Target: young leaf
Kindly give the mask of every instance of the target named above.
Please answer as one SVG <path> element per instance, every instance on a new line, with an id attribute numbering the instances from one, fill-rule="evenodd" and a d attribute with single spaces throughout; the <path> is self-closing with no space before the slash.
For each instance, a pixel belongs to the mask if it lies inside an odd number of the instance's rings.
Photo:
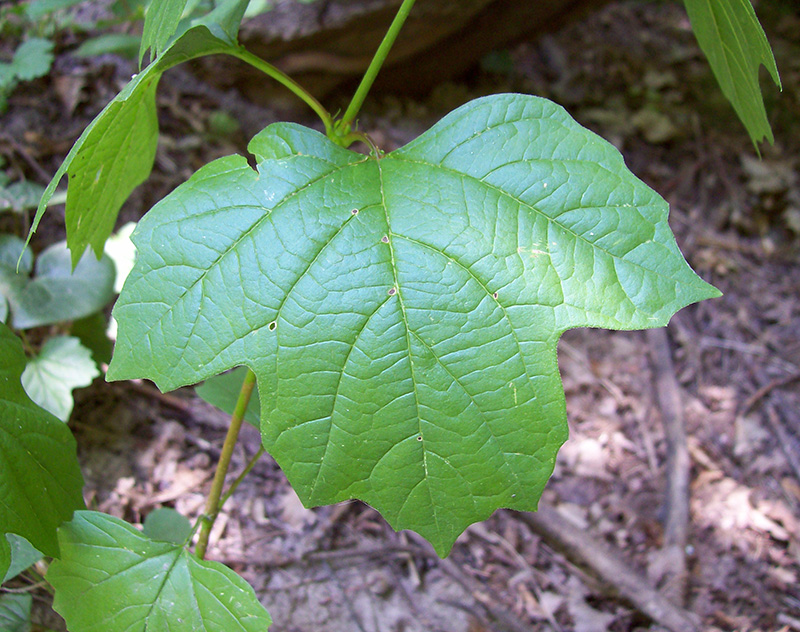
<path id="1" fill-rule="evenodd" d="M 105 240 L 110 235 L 120 208 L 133 189 L 149 176 L 154 161 L 158 134 L 155 98 L 157 85 L 163 72 L 179 63 L 201 56 L 224 52 L 231 49 L 231 43 L 218 37 L 203 24 L 189 29 L 172 44 L 157 61 L 135 76 L 125 88 L 88 126 L 72 148 L 42 196 L 30 233 L 35 231 L 49 201 L 64 175 L 69 177 L 66 207 L 67 242 L 72 254 L 72 265 L 76 264 L 90 245 L 99 259 L 102 254 Z"/>
<path id="2" fill-rule="evenodd" d="M 90 255 L 83 257 L 73 271 L 65 242 L 59 242 L 46 249 L 39 255 L 31 278 L 31 256 L 22 256 L 18 272 L 12 254 L 19 259 L 24 247 L 24 241 L 14 236 L 0 236 L 0 295 L 4 296 L 11 308 L 12 324 L 16 329 L 24 329 L 81 318 L 102 309 L 113 298 L 115 273 L 114 266 L 108 256 L 98 260 Z"/>
<path id="3" fill-rule="evenodd" d="M 26 392 L 35 403 L 65 422 L 69 419 L 74 403 L 72 392 L 75 388 L 87 387 L 100 373 L 88 349 L 82 346 L 76 337 L 58 336 L 47 340 L 36 357 L 30 358 L 22 376 L 22 383 Z"/>
<path id="4" fill-rule="evenodd" d="M 36 549 L 49 556 L 57 557 L 59 553 L 56 532 L 57 527 L 72 516 L 74 510 L 84 507 L 81 493 L 83 482 L 76 456 L 76 445 L 68 426 L 34 404 L 23 390 L 20 380 L 26 361 L 21 342 L 4 325 L 0 325 L 0 406 L 0 504 L 4 509 L 0 514 L 0 543 L 7 550 L 5 534 L 16 533 L 27 539 Z"/>
<path id="5" fill-rule="evenodd" d="M 29 594 L 0 594 L 0 631 L 5 632 L 29 632 L 31 628 L 31 618 L 32 596 Z"/>
<path id="6" fill-rule="evenodd" d="M 213 161 L 156 206 L 139 224 L 133 236 L 139 255 L 115 308 L 120 333 L 108 379 L 148 377 L 164 390 L 193 383 L 237 365 L 249 366 L 258 376 L 264 443 L 307 506 L 358 497 L 376 507 L 394 527 L 418 530 L 444 555 L 466 526 L 489 516 L 497 507 L 534 510 L 567 432 L 564 397 L 557 369 L 556 343 L 562 332 L 573 327 L 644 328 L 664 325 L 677 309 L 719 293 L 696 276 L 685 262 L 667 225 L 667 203 L 628 171 L 617 149 L 574 122 L 562 108 L 544 99 L 521 95 L 498 95 L 474 101 L 453 112 L 411 144 L 377 160 L 340 148 L 318 133 L 292 124 L 273 124 L 251 141 L 259 172 L 238 156 Z"/>
<path id="7" fill-rule="evenodd" d="M 150 0 L 145 14 L 145 18 L 139 53 L 139 62 L 140 68 L 146 52 L 150 50 L 154 60 L 160 57 L 164 51 L 169 40 L 175 33 L 188 0 Z"/>
<path id="8" fill-rule="evenodd" d="M 708 59 L 714 74 L 725 96 L 731 103 L 755 145 L 765 138 L 773 144 L 773 135 L 768 121 L 759 83 L 759 69 L 761 65 L 765 66 L 777 86 L 781 87 L 780 77 L 770 45 L 758 20 L 750 0 L 684 0 L 693 30 L 700 46 Z"/>
<path id="9" fill-rule="evenodd" d="M 47 578 L 55 590 L 54 608 L 66 621 L 70 632 L 101 630 L 105 632 L 157 631 L 184 632 L 264 632 L 271 623 L 270 617 L 258 600 L 252 588 L 233 571 L 219 563 L 200 560 L 180 546 L 152 540 L 122 520 L 98 512 L 82 511 L 76 513 L 73 521 L 58 530 L 62 556 L 49 567 Z"/>
<path id="10" fill-rule="evenodd" d="M 232 371 L 215 376 L 207 380 L 195 389 L 198 396 L 209 404 L 218 408 L 229 415 L 233 414 L 247 371 L 247 367 L 240 367 Z M 260 419 L 260 404 L 256 387 L 253 392 L 244 416 L 244 421 L 259 429 Z"/>

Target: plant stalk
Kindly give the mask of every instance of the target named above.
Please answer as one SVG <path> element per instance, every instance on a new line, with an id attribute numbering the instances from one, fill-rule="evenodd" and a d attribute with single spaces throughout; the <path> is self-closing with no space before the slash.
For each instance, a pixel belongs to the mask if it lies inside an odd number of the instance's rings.
<path id="1" fill-rule="evenodd" d="M 304 88 L 290 77 L 277 68 L 242 47 L 227 52 L 233 56 L 256 68 L 277 81 L 287 88 L 306 103 L 321 119 L 329 136 L 333 132 L 333 119 L 329 112 Z"/>
<path id="2" fill-rule="evenodd" d="M 248 370 L 241 388 L 222 449 L 206 504 L 205 512 L 201 519 L 201 525 L 195 552 L 200 559 L 204 558 L 207 550 L 210 533 L 221 507 L 220 501 L 226 476 L 231 459 L 251 396 L 256 383 L 256 377 L 252 370 Z"/>
<path id="3" fill-rule="evenodd" d="M 376 78 L 416 0 L 403 0 L 394 19 L 375 54 L 341 121 L 342 126 L 351 126 Z"/>

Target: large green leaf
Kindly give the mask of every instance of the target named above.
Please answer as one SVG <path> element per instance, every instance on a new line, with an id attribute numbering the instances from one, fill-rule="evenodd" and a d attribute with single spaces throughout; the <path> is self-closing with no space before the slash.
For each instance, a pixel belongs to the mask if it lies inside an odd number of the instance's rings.
<path id="1" fill-rule="evenodd" d="M 664 325 L 676 309 L 719 293 L 695 275 L 684 260 L 667 225 L 667 203 L 628 171 L 615 148 L 573 121 L 562 108 L 544 99 L 520 95 L 500 95 L 477 100 L 455 111 L 411 144 L 377 160 L 340 148 L 316 132 L 291 124 L 272 124 L 251 142 L 258 173 L 240 156 L 224 158 L 207 165 L 152 210 L 133 233 L 139 256 L 115 309 L 120 334 L 108 379 L 148 377 L 164 390 L 193 383 L 237 365 L 248 365 L 258 375 L 263 441 L 307 506 L 358 497 L 376 507 L 395 528 L 414 528 L 444 554 L 466 525 L 489 516 L 495 508 L 534 509 L 567 433 L 564 397 L 557 369 L 556 342 L 571 327 L 645 328 Z"/>
<path id="2" fill-rule="evenodd" d="M 106 256 L 99 260 L 89 255 L 82 257 L 73 271 L 66 244 L 61 242 L 51 245 L 40 254 L 33 268 L 31 255 L 20 256 L 24 249 L 24 241 L 14 236 L 0 235 L 0 301 L 4 297 L 10 306 L 12 327 L 24 329 L 81 318 L 98 311 L 109 303 L 114 293 L 115 270 L 112 261 Z"/>
<path id="3" fill-rule="evenodd" d="M 0 547 L 8 551 L 5 534 L 15 533 L 24 537 L 37 549 L 49 556 L 58 556 L 56 529 L 62 522 L 69 520 L 75 510 L 84 506 L 81 494 L 83 482 L 76 456 L 76 445 L 69 428 L 55 417 L 35 405 L 25 393 L 20 381 L 26 360 L 21 343 L 6 326 L 0 325 L 0 442 Z M 1 563 L 5 553 L 0 552 Z"/>
<path id="4" fill-rule="evenodd" d="M 91 355 L 91 351 L 82 346 L 79 339 L 71 336 L 57 336 L 47 340 L 36 356 L 30 359 L 22 376 L 22 383 L 26 392 L 35 403 L 65 422 L 69 419 L 74 403 L 72 391 L 77 388 L 88 386 L 100 373 Z"/>
<path id="5" fill-rule="evenodd" d="M 50 199 L 64 175 L 69 175 L 69 184 L 66 205 L 67 242 L 72 254 L 73 266 L 78 262 L 89 245 L 100 258 L 106 238 L 110 235 L 120 208 L 133 189 L 147 178 L 154 162 L 158 133 L 155 98 L 157 84 L 166 70 L 184 61 L 201 56 L 229 51 L 233 45 L 229 40 L 218 37 L 219 29 L 213 32 L 204 24 L 188 29 L 152 64 L 133 78 L 125 88 L 88 126 L 72 148 L 46 189 L 39 204 L 31 232 L 35 231 Z"/>
<path id="6" fill-rule="evenodd" d="M 766 138 L 772 143 L 773 138 L 763 101 L 759 81 L 759 69 L 761 65 L 766 67 L 775 83 L 781 88 L 780 78 L 770 45 L 758 20 L 750 0 L 684 0 L 693 30 L 700 46 L 707 57 L 723 93 L 733 106 L 738 116 L 745 126 L 754 144 Z"/>
<path id="7" fill-rule="evenodd" d="M 162 632 L 264 632 L 271 623 L 270 617 L 259 602 L 252 588 L 232 570 L 219 563 L 202 561 L 180 546 L 150 539 L 122 520 L 98 512 L 82 511 L 76 513 L 73 521 L 58 530 L 62 556 L 49 567 L 47 578 L 55 590 L 54 608 L 66 621 L 70 632 Z"/>

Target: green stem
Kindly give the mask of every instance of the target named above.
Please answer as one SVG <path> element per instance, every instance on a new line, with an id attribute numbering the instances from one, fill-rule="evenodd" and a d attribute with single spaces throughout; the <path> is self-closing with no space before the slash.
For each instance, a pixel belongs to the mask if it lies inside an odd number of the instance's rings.
<path id="1" fill-rule="evenodd" d="M 233 482 L 227 492 L 224 493 L 221 498 L 219 504 L 220 510 L 238 487 L 240 484 L 253 468 L 261 457 L 266 452 L 262 445 L 258 450 L 248 463 L 244 470 L 241 473 Z"/>
<path id="2" fill-rule="evenodd" d="M 240 47 L 226 52 L 231 55 L 245 62 L 268 75 L 282 84 L 312 108 L 322 121 L 328 134 L 332 133 L 333 127 L 333 119 L 329 112 L 306 90 L 299 84 L 290 77 L 272 65 L 250 52 Z"/>
<path id="3" fill-rule="evenodd" d="M 226 476 L 246 410 L 256 383 L 256 375 L 249 369 L 246 375 L 235 407 L 217 466 L 209 495 L 206 504 L 205 512 L 201 519 L 201 525 L 195 552 L 201 560 L 205 557 L 211 530 L 220 510 L 221 505 L 220 500 Z"/>
<path id="4" fill-rule="evenodd" d="M 413 5 L 416 0 L 403 0 L 402 4 L 399 9 L 382 42 L 375 54 L 342 119 L 341 124 L 346 127 L 352 125 L 364 101 L 392 47 Z"/>

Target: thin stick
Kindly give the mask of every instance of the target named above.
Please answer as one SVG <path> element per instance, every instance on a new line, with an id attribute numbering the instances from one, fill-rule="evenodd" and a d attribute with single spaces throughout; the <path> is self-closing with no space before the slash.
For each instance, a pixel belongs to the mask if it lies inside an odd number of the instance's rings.
<path id="1" fill-rule="evenodd" d="M 691 458 L 690 460 L 680 389 L 677 381 L 666 328 L 647 330 L 647 339 L 650 347 L 652 364 L 655 376 L 657 398 L 660 408 L 666 443 L 667 457 L 665 467 L 667 486 L 665 498 L 664 542 L 651 566 L 652 576 L 662 584 L 662 590 L 676 603 L 683 603 L 686 584 L 686 566 L 685 553 L 688 537 Z"/>
<path id="2" fill-rule="evenodd" d="M 210 533 L 218 515 L 221 505 L 220 500 L 226 476 L 231 459 L 251 396 L 256 383 L 256 375 L 249 369 L 246 375 L 235 407 L 217 466 L 209 495 L 206 504 L 205 512 L 201 519 L 201 525 L 195 552 L 200 559 L 204 558 L 207 550 Z"/>
<path id="3" fill-rule="evenodd" d="M 265 451 L 262 445 L 248 463 L 247 465 L 238 477 L 234 481 L 228 490 L 221 498 L 219 505 L 221 509 L 247 475 L 251 471 Z"/>

